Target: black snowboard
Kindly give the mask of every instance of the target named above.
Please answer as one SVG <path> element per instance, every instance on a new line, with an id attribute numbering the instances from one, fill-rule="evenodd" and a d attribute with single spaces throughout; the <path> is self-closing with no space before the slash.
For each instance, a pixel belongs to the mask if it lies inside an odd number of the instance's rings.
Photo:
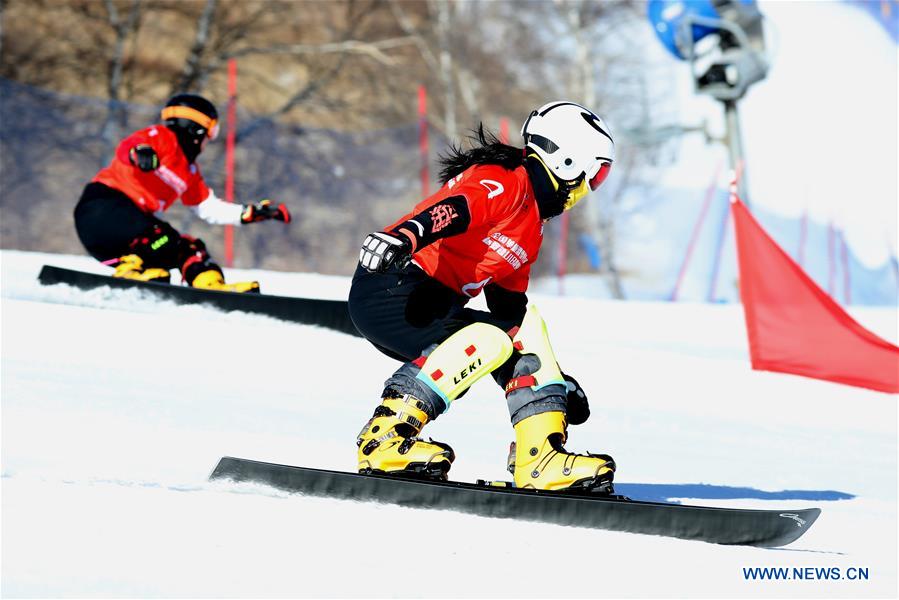
<path id="1" fill-rule="evenodd" d="M 418 508 L 452 510 L 489 517 L 508 518 L 573 526 L 666 536 L 715 543 L 773 547 L 786 545 L 796 540 L 810 528 L 820 514 L 820 509 L 784 510 L 753 510 L 694 506 L 632 500 L 616 496 L 590 496 L 561 492 L 539 491 L 480 484 L 434 481 L 342 472 L 281 465 L 229 457 L 223 457 L 209 478 L 257 482 L 287 491 L 343 499 L 380 502 Z"/>
<path id="2" fill-rule="evenodd" d="M 239 293 L 202 289 L 156 282 L 144 282 L 101 275 L 45 265 L 38 276 L 42 285 L 67 284 L 86 290 L 102 287 L 118 289 L 135 289 L 180 304 L 201 304 L 229 311 L 238 311 L 265 315 L 288 321 L 319 326 L 353 335 L 359 335 L 351 321 L 345 301 L 279 296 L 263 294 Z"/>

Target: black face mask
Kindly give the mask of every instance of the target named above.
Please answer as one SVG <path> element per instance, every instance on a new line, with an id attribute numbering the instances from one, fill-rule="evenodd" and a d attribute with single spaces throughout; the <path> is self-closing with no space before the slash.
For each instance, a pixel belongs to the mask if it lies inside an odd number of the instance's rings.
<path id="1" fill-rule="evenodd" d="M 206 136 L 205 132 L 201 135 L 195 134 L 184 128 L 175 126 L 166 125 L 176 136 L 180 147 L 186 158 L 189 163 L 193 163 L 196 159 L 202 150 L 202 143 Z"/>
<path id="2" fill-rule="evenodd" d="M 544 165 L 534 154 L 527 156 L 525 164 L 534 191 L 540 217 L 545 221 L 561 214 L 564 210 L 564 206 L 568 196 L 567 192 L 560 186 L 559 190 L 555 189 L 551 176 Z"/>

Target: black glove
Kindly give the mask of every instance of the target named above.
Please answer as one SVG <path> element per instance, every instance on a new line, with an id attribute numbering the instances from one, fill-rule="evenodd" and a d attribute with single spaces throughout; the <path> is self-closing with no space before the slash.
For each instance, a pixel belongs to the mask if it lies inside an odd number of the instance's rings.
<path id="1" fill-rule="evenodd" d="M 572 376 L 562 373 L 568 387 L 567 396 L 567 422 L 572 425 L 578 425 L 584 423 L 590 416 L 589 404 L 585 393 L 577 381 Z"/>
<path id="2" fill-rule="evenodd" d="M 147 172 L 156 170 L 159 166 L 159 159 L 155 150 L 149 144 L 138 144 L 130 149 L 128 155 L 131 163 L 142 171 Z"/>
<path id="3" fill-rule="evenodd" d="M 384 232 L 374 232 L 366 237 L 360 251 L 360 265 L 370 272 L 384 273 L 392 265 L 403 267 L 411 260 L 412 250 L 412 245 L 410 240 L 404 236 L 398 236 Z"/>
<path id="4" fill-rule="evenodd" d="M 278 220 L 287 223 L 291 222 L 291 216 L 286 206 L 282 203 L 276 206 L 272 204 L 270 200 L 266 199 L 255 205 L 246 205 L 241 216 L 241 223 L 247 223 L 258 222 L 268 220 Z"/>

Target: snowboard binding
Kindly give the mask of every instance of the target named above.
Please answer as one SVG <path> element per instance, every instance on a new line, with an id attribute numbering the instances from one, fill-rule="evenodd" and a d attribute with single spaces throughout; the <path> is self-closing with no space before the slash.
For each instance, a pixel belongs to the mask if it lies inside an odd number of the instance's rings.
<path id="1" fill-rule="evenodd" d="M 145 268 L 143 259 L 134 253 L 120 257 L 115 267 L 115 271 L 113 277 L 118 278 L 149 282 L 166 283 L 170 283 L 170 274 L 167 269 L 157 268 Z"/>
<path id="2" fill-rule="evenodd" d="M 609 476 L 598 476 L 593 478 L 584 479 L 574 483 L 567 488 L 561 490 L 575 495 L 596 496 L 609 496 L 614 495 L 613 479 Z M 608 455 L 597 455 L 589 454 L 588 456 L 599 458 L 606 460 L 614 465 L 614 463 Z"/>
<path id="3" fill-rule="evenodd" d="M 417 436 L 429 419 L 422 402 L 411 395 L 385 397 L 375 410 L 373 416 L 365 425 L 357 438 L 358 454 L 358 473 L 431 479 L 446 481 L 448 472 L 455 457 L 450 445 L 432 440 L 425 440 Z"/>
<path id="4" fill-rule="evenodd" d="M 567 487 L 554 490 L 560 492 L 586 496 L 606 496 L 627 499 L 615 494 L 613 484 L 614 460 L 610 455 L 588 453 L 581 456 L 600 459 L 609 465 L 612 471 L 599 476 L 585 478 L 574 482 Z M 509 454 L 507 462 L 507 469 L 510 474 L 515 475 L 516 444 L 514 440 L 510 445 Z M 478 480 L 478 484 L 505 487 L 516 487 L 515 483 Z M 564 452 L 564 448 L 556 448 Z"/>
<path id="5" fill-rule="evenodd" d="M 454 454 L 449 445 L 431 440 L 426 441 L 419 438 L 408 438 L 406 442 L 419 442 L 440 447 L 446 451 L 435 458 L 440 460 L 425 462 L 409 463 L 399 470 L 386 471 L 369 467 L 360 468 L 358 473 L 366 475 L 379 475 L 421 480 L 442 481 L 448 481 L 448 473 Z"/>
<path id="6" fill-rule="evenodd" d="M 602 494 L 611 493 L 615 467 L 615 462 L 610 455 L 589 453 L 581 454 L 570 453 L 562 446 L 566 439 L 566 426 L 564 414 L 558 411 L 551 411 L 527 417 L 515 425 L 516 439 L 511 446 L 507 465 L 514 478 L 516 487 L 543 490 L 566 491 L 575 493 Z"/>

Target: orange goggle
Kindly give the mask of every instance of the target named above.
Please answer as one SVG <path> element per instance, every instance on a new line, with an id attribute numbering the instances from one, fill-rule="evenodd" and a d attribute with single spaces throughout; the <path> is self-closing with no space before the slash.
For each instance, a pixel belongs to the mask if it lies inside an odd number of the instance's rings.
<path id="1" fill-rule="evenodd" d="M 607 177 L 611 169 L 611 164 L 603 162 L 601 166 L 597 172 L 589 181 L 590 190 L 594 191 L 600 187 Z"/>
<path id="2" fill-rule="evenodd" d="M 194 122 L 206 129 L 208 138 L 212 140 L 216 139 L 219 130 L 218 121 L 195 109 L 184 106 L 172 106 L 163 108 L 161 115 L 162 120 L 179 118 L 183 118 Z"/>
<path id="3" fill-rule="evenodd" d="M 582 175 L 577 179 L 570 182 L 566 182 L 567 192 L 567 199 L 564 204 L 564 210 L 569 210 L 591 191 L 595 191 L 600 187 L 607 177 L 611 169 L 611 164 L 604 162 L 593 176 L 587 180 L 586 176 Z"/>

